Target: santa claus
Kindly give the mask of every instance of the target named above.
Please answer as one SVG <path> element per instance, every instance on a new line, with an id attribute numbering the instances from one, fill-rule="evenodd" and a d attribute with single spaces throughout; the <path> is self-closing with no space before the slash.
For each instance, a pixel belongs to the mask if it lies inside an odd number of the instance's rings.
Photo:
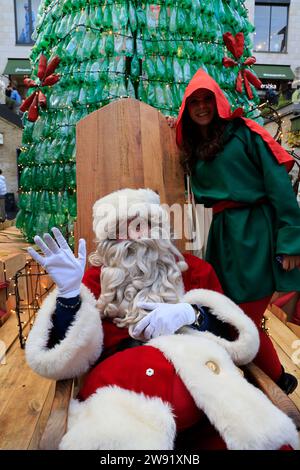
<path id="1" fill-rule="evenodd" d="M 262 449 L 298 448 L 298 439 L 296 429 L 292 421 L 269 401 L 264 394 L 246 381 L 237 366 L 250 362 L 256 356 L 259 341 L 256 327 L 237 305 L 220 293 L 221 288 L 213 269 L 203 260 L 179 252 L 168 235 L 168 219 L 156 193 L 149 189 L 124 189 L 108 195 L 96 202 L 93 209 L 93 226 L 97 243 L 96 251 L 90 255 L 91 267 L 84 273 L 86 261 L 84 240 L 79 241 L 78 258 L 75 257 L 59 230 L 53 229 L 55 239 L 46 233 L 43 238 L 35 237 L 35 241 L 45 255 L 40 255 L 30 247 L 29 252 L 49 273 L 57 287 L 44 301 L 27 341 L 26 355 L 29 365 L 39 374 L 54 379 L 67 379 L 88 372 L 78 397 L 70 403 L 68 429 L 60 444 L 60 449 L 156 449 L 173 449 L 177 436 L 196 425 L 197 448 Z"/>

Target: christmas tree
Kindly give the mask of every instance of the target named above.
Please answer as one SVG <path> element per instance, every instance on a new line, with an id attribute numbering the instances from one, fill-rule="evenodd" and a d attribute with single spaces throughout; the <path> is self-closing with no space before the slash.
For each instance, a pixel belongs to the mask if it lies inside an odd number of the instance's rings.
<path id="1" fill-rule="evenodd" d="M 76 215 L 75 140 L 75 125 L 81 118 L 120 97 L 134 97 L 154 106 L 166 115 L 177 115 L 186 85 L 201 66 L 219 83 L 233 107 L 243 106 L 246 116 L 254 118 L 259 114 L 256 108 L 258 101 L 257 93 L 249 83 L 251 74 L 248 69 L 252 46 L 249 34 L 253 29 L 247 18 L 247 11 L 242 0 L 161 0 L 157 1 L 121 0 L 73 0 L 57 1 L 45 0 L 40 3 L 34 46 L 31 53 L 32 77 L 26 84 L 35 88 L 28 91 L 28 104 L 34 103 L 24 115 L 24 131 L 19 163 L 21 173 L 20 182 L 19 211 L 16 223 L 30 242 L 35 234 L 43 234 L 55 226 L 59 226 L 72 245 L 73 226 Z M 233 51 L 237 32 L 246 40 L 239 45 L 238 55 Z M 229 33 L 226 49 L 223 34 Z M 248 96 L 244 91 L 243 84 L 248 86 Z M 249 82 L 244 74 L 249 72 Z"/>

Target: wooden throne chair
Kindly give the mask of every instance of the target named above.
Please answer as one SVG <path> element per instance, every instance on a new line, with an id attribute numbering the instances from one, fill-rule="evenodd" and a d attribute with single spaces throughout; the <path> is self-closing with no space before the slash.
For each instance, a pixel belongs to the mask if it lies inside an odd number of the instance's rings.
<path id="1" fill-rule="evenodd" d="M 168 126 L 166 119 L 160 112 L 146 104 L 133 99 L 120 99 L 90 114 L 77 124 L 76 150 L 77 166 L 77 220 L 75 230 L 75 242 L 80 238 L 85 238 L 87 242 L 87 252 L 90 253 L 95 247 L 92 226 L 92 207 L 95 201 L 113 191 L 124 188 L 150 188 L 160 194 L 161 202 L 171 205 L 177 203 L 183 207 L 185 199 L 184 174 L 179 162 L 179 154 L 175 141 L 175 131 Z M 78 388 L 76 380 L 57 380 L 54 398 L 48 420 L 39 445 L 39 449 L 57 449 L 60 442 L 67 429 L 68 410 L 69 402 Z M 281 409 L 293 419 L 300 429 L 300 415 L 294 403 L 254 364 L 250 364 L 244 368 L 244 373 L 251 382 L 258 387 Z M 184 252 L 185 239 L 178 240 L 177 247 Z"/>

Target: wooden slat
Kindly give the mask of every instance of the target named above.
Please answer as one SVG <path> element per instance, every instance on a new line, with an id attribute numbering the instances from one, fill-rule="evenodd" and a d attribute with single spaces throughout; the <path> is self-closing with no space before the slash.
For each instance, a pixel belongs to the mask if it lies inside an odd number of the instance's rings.
<path id="1" fill-rule="evenodd" d="M 3 271 L 5 268 L 6 272 L 6 280 L 8 280 L 13 277 L 18 270 L 24 267 L 24 266 L 26 262 L 26 254 L 24 253 L 16 253 L 2 258 L 0 262 L 0 266 L 2 266 Z"/>
<path id="2" fill-rule="evenodd" d="M 186 252 L 186 239 L 184 229 L 184 211 L 185 199 L 184 176 L 183 168 L 180 163 L 180 154 L 176 142 L 175 129 L 170 129 L 164 116 L 160 113 L 159 116 L 159 120 L 161 140 L 162 154 L 163 170 L 164 184 L 166 199 L 162 198 L 162 202 L 167 202 L 171 207 L 174 203 L 179 205 L 182 209 L 181 238 L 175 240 L 176 245 L 182 252 Z"/>
<path id="3" fill-rule="evenodd" d="M 298 408 L 300 411 L 300 369 L 298 365 L 294 363 L 291 359 L 296 350 L 291 346 L 295 345 L 295 341 L 299 341 L 296 335 L 268 309 L 266 312 L 266 317 L 268 318 L 267 325 L 270 328 L 271 338 L 278 355 L 281 363 L 286 371 L 286 372 L 290 373 L 295 376 L 298 380 L 298 386 L 294 392 L 289 396 Z"/>
<path id="4" fill-rule="evenodd" d="M 300 296 L 300 292 L 295 292 L 293 296 L 281 307 L 281 309 L 285 314 L 287 316 L 287 320 L 290 321 L 292 318 L 295 312 L 296 306 Z M 270 303 L 271 311 L 273 311 L 273 307 L 278 307 L 272 303 L 274 302 L 282 297 L 287 295 L 287 293 L 285 292 L 275 292 L 272 298 Z M 276 315 L 275 311 L 274 312 Z"/>
<path id="5" fill-rule="evenodd" d="M 268 307 L 268 311 L 272 312 L 281 322 L 286 323 L 287 319 L 287 315 L 281 308 L 274 304 L 270 304 Z"/>
<path id="6" fill-rule="evenodd" d="M 166 189 L 164 185 L 163 164 L 163 156 L 161 144 L 161 139 L 159 121 L 159 113 L 153 112 L 153 108 L 149 106 L 141 106 L 140 111 L 141 152 L 143 164 L 143 183 L 141 187 L 149 188 L 157 192 L 160 196 L 162 202 L 167 202 Z"/>
<path id="7" fill-rule="evenodd" d="M 43 406 L 33 434 L 29 443 L 27 450 L 38 450 L 41 439 L 48 421 L 51 410 L 52 409 L 55 392 L 56 386 L 55 388 L 56 383 L 53 381 L 50 388 L 48 393 L 45 397 L 44 405 Z"/>
<path id="8" fill-rule="evenodd" d="M 17 319 L 16 314 L 11 314 L 5 323 L 1 326 L 0 331 L 0 340 L 2 341 L 1 346 L 5 345 L 0 351 L 0 364 L 2 361 L 4 353 L 6 355 L 14 343 L 19 341 L 19 333 Z M 30 319 L 28 319 L 28 315 L 26 315 L 26 319 L 23 314 L 22 318 L 23 324 L 23 334 L 25 335 L 28 333 L 30 324 Z"/>

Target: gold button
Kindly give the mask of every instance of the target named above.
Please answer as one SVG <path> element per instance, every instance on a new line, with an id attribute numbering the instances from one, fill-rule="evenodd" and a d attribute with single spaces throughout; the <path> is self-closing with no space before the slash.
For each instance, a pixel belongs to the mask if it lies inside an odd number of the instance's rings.
<path id="1" fill-rule="evenodd" d="M 213 373 L 218 374 L 220 373 L 220 369 L 218 365 L 215 362 L 211 361 L 207 361 L 205 365 L 210 369 Z"/>

